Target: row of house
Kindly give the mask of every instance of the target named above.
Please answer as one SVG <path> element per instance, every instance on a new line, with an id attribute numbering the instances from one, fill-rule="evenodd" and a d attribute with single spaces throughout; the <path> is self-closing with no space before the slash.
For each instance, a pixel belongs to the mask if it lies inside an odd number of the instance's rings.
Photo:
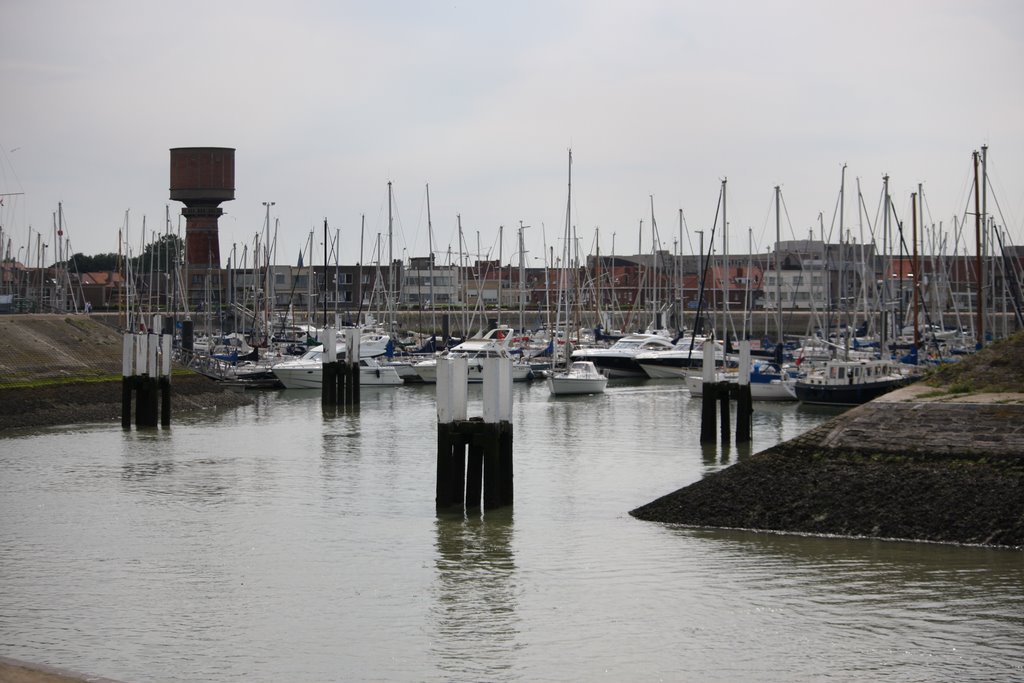
<path id="1" fill-rule="evenodd" d="M 119 272 L 69 273 L 57 267 L 33 269 L 11 260 L 3 261 L 0 279 L 0 311 L 70 311 L 115 309 L 131 297 L 148 311 L 186 307 L 193 311 L 234 309 L 331 311 L 353 316 L 370 310 L 477 309 L 552 309 L 569 300 L 579 307 L 594 310 L 658 309 L 673 306 L 677 313 L 703 306 L 736 310 L 806 310 L 833 311 L 884 306 L 907 307 L 916 283 L 919 295 L 935 310 L 969 309 L 977 299 L 979 262 L 975 257 L 919 258 L 916 271 L 911 257 L 882 258 L 871 245 L 838 245 L 810 240 L 780 242 L 776 252 L 731 256 L 726 264 L 717 256 L 708 263 L 699 255 L 591 256 L 577 267 L 555 269 L 504 265 L 496 261 L 477 261 L 469 265 L 440 264 L 431 256 L 385 265 L 275 266 L 265 269 L 212 269 L 184 273 L 180 276 L 164 273 L 142 274 L 129 283 Z M 985 262 L 987 306 L 1010 308 L 1018 301 L 1024 249 Z"/>

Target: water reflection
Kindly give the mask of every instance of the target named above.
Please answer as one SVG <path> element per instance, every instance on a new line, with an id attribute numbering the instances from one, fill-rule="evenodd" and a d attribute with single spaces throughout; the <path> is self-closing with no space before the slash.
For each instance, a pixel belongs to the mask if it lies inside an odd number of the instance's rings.
<path id="1" fill-rule="evenodd" d="M 700 550 L 729 571 L 719 573 L 717 589 L 723 593 L 743 591 L 745 607 L 752 619 L 784 625 L 789 636 L 812 647 L 817 644 L 829 654 L 833 666 L 854 678 L 888 676 L 918 681 L 922 670 L 940 672 L 935 678 L 973 680 L 1019 676 L 1024 670 L 1019 644 L 1024 641 L 1024 564 L 1020 551 L 866 539 L 817 537 L 770 533 L 665 527 L 665 532 L 682 540 L 700 539 Z M 827 639 L 819 630 L 828 628 Z"/>
<path id="2" fill-rule="evenodd" d="M 435 514 L 436 412 L 433 387 L 405 387 L 365 394 L 360 412 L 324 418 L 316 392 L 271 392 L 244 409 L 196 413 L 166 430 L 124 433 L 116 424 L 49 430 L 0 442 L 0 645 L 24 657 L 125 680 L 621 681 L 626 680 L 774 681 L 869 680 L 1021 680 L 1019 643 L 1024 641 L 1024 557 L 1018 552 L 677 529 L 636 521 L 626 512 L 747 456 L 747 446 L 699 445 L 699 406 L 677 382 L 614 385 L 593 400 L 552 401 L 544 384 L 514 385 L 515 520 L 510 509 L 467 517 Z M 755 405 L 755 451 L 823 422 L 792 406 Z M 470 415 L 480 414 L 480 390 L 470 386 Z"/>
<path id="3" fill-rule="evenodd" d="M 439 515 L 435 523 L 436 543 L 434 599 L 430 609 L 432 626 L 437 636 L 432 642 L 431 650 L 440 670 L 459 680 L 500 680 L 507 677 L 519 648 L 520 623 L 516 611 L 519 589 L 516 579 L 517 570 L 512 548 L 513 524 L 511 507 L 477 516 Z"/>

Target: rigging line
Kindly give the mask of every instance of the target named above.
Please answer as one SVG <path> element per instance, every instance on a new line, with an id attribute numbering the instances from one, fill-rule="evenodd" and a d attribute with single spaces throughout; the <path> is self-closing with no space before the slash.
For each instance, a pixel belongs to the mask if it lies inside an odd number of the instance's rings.
<path id="1" fill-rule="evenodd" d="M 919 200 L 922 206 L 922 214 L 919 218 L 921 226 L 929 225 L 934 225 L 936 221 L 934 219 L 931 213 L 930 206 L 928 202 L 929 197 L 924 191 L 923 183 L 920 184 L 921 188 L 919 196 Z M 927 213 L 927 220 L 925 220 L 924 213 Z"/>
<path id="2" fill-rule="evenodd" d="M 959 216 L 962 224 L 968 218 L 966 217 L 974 215 L 974 212 L 970 210 L 971 205 L 973 201 L 973 193 L 975 185 L 975 182 L 972 176 L 963 212 Z"/>
<path id="3" fill-rule="evenodd" d="M 875 254 L 879 253 L 876 241 L 875 225 L 877 224 L 878 214 L 878 208 L 876 207 L 875 219 L 874 224 L 868 214 L 868 210 L 862 193 L 858 192 L 858 205 L 862 211 L 862 216 L 868 227 L 868 233 L 870 237 L 870 243 L 875 249 Z M 884 201 L 884 198 L 880 198 L 880 201 Z"/>
<path id="4" fill-rule="evenodd" d="M 786 220 L 787 225 L 789 228 L 790 234 L 793 241 L 797 241 L 797 238 L 793 229 L 791 219 L 788 212 L 788 207 L 784 195 L 780 192 L 780 200 Z"/>
<path id="5" fill-rule="evenodd" d="M 708 245 L 708 254 L 705 256 L 702 252 L 701 257 L 704 261 L 699 282 L 697 305 L 688 353 L 688 359 L 692 358 L 693 348 L 697 332 L 702 326 L 702 314 L 705 306 L 704 297 L 706 286 L 707 271 L 711 262 L 711 258 L 714 248 L 714 238 L 722 203 L 722 196 L 724 192 L 724 187 L 720 187 L 720 192 L 716 206 L 715 216 Z"/>
<path id="6" fill-rule="evenodd" d="M 404 227 L 401 220 L 398 206 L 399 204 L 396 191 L 392 184 L 392 201 L 393 223 L 397 225 L 401 240 L 403 244 L 407 244 L 404 232 Z M 395 245 L 391 245 L 393 250 L 394 246 Z"/>
<path id="7" fill-rule="evenodd" d="M 774 209 L 774 198 L 775 194 L 773 189 L 766 214 L 764 222 L 762 225 L 761 238 L 764 234 L 768 229 L 768 222 Z M 761 244 L 759 239 L 754 241 L 757 248 L 756 252 L 759 252 Z M 779 185 L 780 189 L 781 185 Z"/>
<path id="8" fill-rule="evenodd" d="M 1008 229 L 1009 225 L 1003 213 L 997 197 L 995 193 L 995 188 L 992 186 L 991 177 L 988 177 L 988 186 L 991 191 L 991 197 L 996 206 L 997 211 L 1004 227 Z M 1012 238 L 1010 244 L 1013 245 Z M 1011 237 L 1008 233 L 1008 237 Z"/>
<path id="9" fill-rule="evenodd" d="M 836 197 L 832 216 L 829 228 L 828 236 L 827 239 L 823 233 L 822 237 L 822 241 L 831 244 L 832 240 L 833 232 L 836 226 L 836 222 L 839 212 L 840 199 L 842 192 L 836 195 Z M 840 241 L 842 241 L 842 235 L 840 235 Z"/>
<path id="10" fill-rule="evenodd" d="M 1006 254 L 1006 247 L 1003 242 L 1001 230 L 995 229 L 993 232 L 999 245 L 1001 260 L 1003 263 L 1004 285 L 1004 292 L 1007 287 L 1005 282 L 1006 276 L 1006 270 L 1005 266 L 1008 264 L 1013 275 L 1013 286 L 1010 292 L 1016 318 L 1019 326 L 1024 326 L 1024 315 L 1022 315 L 1020 298 L 1021 292 L 1021 281 L 1020 274 L 1017 267 L 1017 260 Z"/>
<path id="11" fill-rule="evenodd" d="M 873 224 L 878 225 L 883 220 L 885 199 L 885 182 L 879 190 L 879 199 L 874 213 Z M 872 231 L 871 233 L 872 243 L 875 247 L 876 253 L 880 253 L 884 250 L 879 250 L 877 242 L 877 235 Z M 867 212 L 866 204 L 864 205 L 865 213 Z M 869 225 L 871 225 L 873 221 L 869 220 Z M 863 199 L 861 201 L 863 205 Z"/>
<path id="12" fill-rule="evenodd" d="M 690 231 L 685 217 L 685 213 L 681 207 L 680 209 L 680 213 L 683 223 L 683 225 L 687 240 L 687 244 L 690 254 L 693 254 L 694 252 Z"/>

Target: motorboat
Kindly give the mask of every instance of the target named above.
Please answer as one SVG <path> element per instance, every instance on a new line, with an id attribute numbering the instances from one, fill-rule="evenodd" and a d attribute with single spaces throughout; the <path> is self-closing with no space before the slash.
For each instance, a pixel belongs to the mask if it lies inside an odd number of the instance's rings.
<path id="1" fill-rule="evenodd" d="M 591 361 L 608 379 L 631 378 L 644 378 L 648 376 L 637 362 L 636 357 L 641 352 L 673 350 L 674 346 L 670 338 L 661 334 L 633 333 L 622 337 L 608 348 L 594 347 L 574 350 L 571 355 L 571 361 Z"/>
<path id="2" fill-rule="evenodd" d="M 601 393 L 605 390 L 608 380 L 591 361 L 573 361 L 566 370 L 552 372 L 547 377 L 547 384 L 551 395 L 572 395 Z"/>
<path id="3" fill-rule="evenodd" d="M 437 358 L 458 358 L 463 357 L 467 359 L 467 378 L 469 383 L 479 383 L 483 381 L 485 363 L 492 359 L 508 359 L 512 364 L 512 381 L 524 381 L 530 379 L 533 375 L 531 363 L 514 358 L 510 351 L 509 346 L 512 336 L 512 329 L 502 326 L 487 331 L 483 335 L 464 340 L 436 358 L 427 359 L 413 365 L 413 369 L 424 383 L 437 383 Z"/>
<path id="4" fill-rule="evenodd" d="M 324 346 L 320 345 L 312 348 L 299 358 L 281 361 L 271 367 L 273 373 L 286 389 L 320 389 L 322 385 Z M 362 356 L 359 361 L 360 386 L 396 386 L 405 383 L 394 368 L 382 365 L 373 357 Z M 339 351 L 337 356 L 343 359 L 344 353 Z"/>
<path id="5" fill-rule="evenodd" d="M 792 385 L 796 381 L 797 371 L 787 366 L 780 367 L 773 364 L 755 362 L 752 366 L 749 378 L 749 382 L 752 400 L 763 401 L 791 401 L 797 399 L 792 391 Z M 687 375 L 685 382 L 692 397 L 701 397 L 703 393 L 703 374 L 699 372 Z M 738 371 L 734 370 L 716 370 L 714 382 L 728 382 L 739 383 Z"/>
<path id="6" fill-rule="evenodd" d="M 919 375 L 901 364 L 888 360 L 829 360 L 820 367 L 815 368 L 791 385 L 792 394 L 803 403 L 821 405 L 851 406 L 865 403 L 916 380 Z"/>
<path id="7" fill-rule="evenodd" d="M 684 336 L 672 348 L 644 351 L 636 353 L 635 360 L 646 376 L 652 379 L 684 379 L 703 365 L 703 349 L 708 338 L 701 336 L 694 337 Z M 714 341 L 716 366 L 722 366 L 724 362 L 724 348 L 721 341 Z"/>

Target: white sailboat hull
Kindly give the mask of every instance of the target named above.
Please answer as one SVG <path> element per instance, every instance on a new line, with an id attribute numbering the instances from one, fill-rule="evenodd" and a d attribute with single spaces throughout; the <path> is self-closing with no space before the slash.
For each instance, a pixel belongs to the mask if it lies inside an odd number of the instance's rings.
<path id="1" fill-rule="evenodd" d="M 547 379 L 549 390 L 552 395 L 580 395 L 600 393 L 604 392 L 606 386 L 608 381 L 607 377 L 595 378 L 589 378 L 583 379 L 579 378 L 550 376 Z"/>
<path id="2" fill-rule="evenodd" d="M 300 366 L 296 365 L 290 365 L 286 367 L 282 365 L 273 368 L 274 374 L 287 389 L 322 389 L 322 364 Z M 396 386 L 405 383 L 393 368 L 360 366 L 360 386 Z"/>
<path id="3" fill-rule="evenodd" d="M 769 382 L 751 382 L 751 399 L 761 401 L 792 401 L 797 399 L 789 388 L 784 380 L 773 379 Z M 703 378 L 701 374 L 696 375 L 688 375 L 685 379 L 686 386 L 692 397 L 703 397 Z M 717 373 L 715 381 L 735 381 L 735 378 L 727 378 L 721 373 Z"/>
<path id="4" fill-rule="evenodd" d="M 604 392 L 609 378 L 602 374 L 591 361 L 574 361 L 567 370 L 557 371 L 548 376 L 547 383 L 551 395 L 580 395 L 600 393 Z"/>
<path id="5" fill-rule="evenodd" d="M 437 360 L 428 360 L 416 364 L 412 367 L 423 383 L 437 383 Z M 467 365 L 467 382 L 472 383 L 483 383 L 484 366 L 482 362 L 475 362 L 470 361 Z M 532 368 L 529 364 L 512 363 L 512 380 L 516 382 L 528 380 L 532 373 Z"/>

